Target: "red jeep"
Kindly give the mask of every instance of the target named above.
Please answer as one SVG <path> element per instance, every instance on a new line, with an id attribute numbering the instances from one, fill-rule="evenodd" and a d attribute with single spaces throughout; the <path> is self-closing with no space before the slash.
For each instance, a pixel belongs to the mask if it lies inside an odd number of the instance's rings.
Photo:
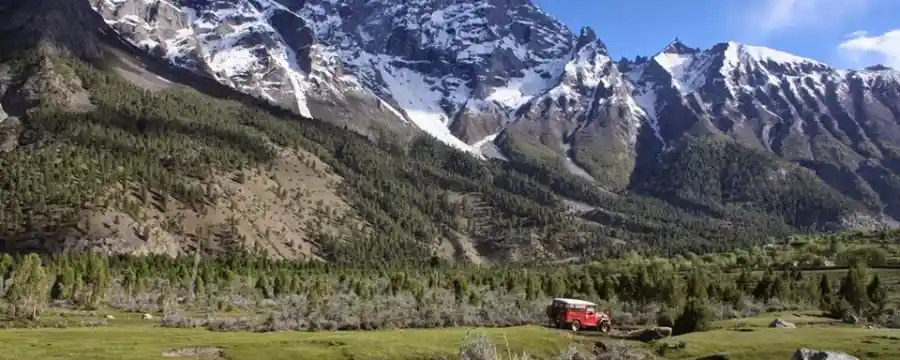
<path id="1" fill-rule="evenodd" d="M 608 313 L 596 311 L 596 304 L 591 302 L 576 299 L 560 298 L 555 298 L 547 309 L 550 327 L 559 328 L 568 328 L 574 331 L 578 331 L 584 328 L 595 328 L 602 332 L 606 333 L 610 331 L 611 325 L 611 319 Z"/>

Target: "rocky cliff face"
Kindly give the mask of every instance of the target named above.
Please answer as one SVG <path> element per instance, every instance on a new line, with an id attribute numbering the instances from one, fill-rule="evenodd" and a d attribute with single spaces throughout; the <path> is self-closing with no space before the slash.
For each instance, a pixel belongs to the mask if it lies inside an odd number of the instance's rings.
<path id="1" fill-rule="evenodd" d="M 474 144 L 489 142 L 509 123 L 517 119 L 517 111 L 539 97 L 554 96 L 547 92 L 567 88 L 590 92 L 599 77 L 593 70 L 612 64 L 590 29 L 581 37 L 573 35 L 566 27 L 527 1 L 409 1 L 401 5 L 388 1 L 336 0 L 326 1 L 191 1 L 98 0 L 92 4 L 117 31 L 132 42 L 176 64 L 203 73 L 243 91 L 292 108 L 304 115 L 329 118 L 329 109 L 317 108 L 315 103 L 348 102 L 348 94 L 370 100 L 365 105 L 385 110 L 383 122 L 408 123 L 458 148 L 478 152 Z"/>
<path id="2" fill-rule="evenodd" d="M 827 184 L 868 205 L 887 204 L 887 211 L 895 217 L 900 216 L 897 206 L 898 145 L 900 141 L 900 73 L 892 69 L 877 67 L 855 71 L 839 70 L 822 63 L 774 50 L 731 42 L 718 44 L 707 50 L 699 51 L 675 42 L 654 57 L 620 64 L 636 87 L 634 94 L 652 123 L 658 124 L 656 136 L 664 147 L 687 135 L 729 136 L 748 146 L 772 153 L 815 171 Z"/>
<path id="3" fill-rule="evenodd" d="M 127 40 L 176 65 L 201 73 L 235 88 L 311 116 L 338 122 L 365 133 L 379 126 L 409 132 L 425 131 L 446 143 L 478 155 L 559 165 L 592 183 L 613 190 L 641 188 L 647 173 L 661 170 L 665 155 L 686 138 L 735 139 L 745 146 L 802 166 L 817 176 L 815 187 L 833 189 L 876 214 L 883 212 L 900 219 L 900 75 L 894 70 L 877 66 L 856 71 L 839 70 L 822 63 L 765 48 L 729 42 L 700 50 L 675 41 L 653 56 L 615 62 L 591 28 L 576 34 L 527 0 L 411 0 L 402 2 L 375 0 L 92 0 L 91 5 Z"/>

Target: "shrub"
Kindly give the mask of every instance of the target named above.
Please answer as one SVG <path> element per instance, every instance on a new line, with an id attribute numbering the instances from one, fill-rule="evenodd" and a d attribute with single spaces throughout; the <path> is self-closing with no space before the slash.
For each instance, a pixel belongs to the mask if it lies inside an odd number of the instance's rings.
<path id="1" fill-rule="evenodd" d="M 497 349 L 484 334 L 480 333 L 470 340 L 464 342 L 460 349 L 460 360 L 500 360 L 505 359 Z M 508 360 L 529 360 L 532 358 L 524 353 L 520 355 L 515 355 L 508 353 Z M 564 358 L 560 357 L 560 359 L 573 359 L 571 358 Z M 467 339 L 469 334 L 466 335 Z"/>
<path id="2" fill-rule="evenodd" d="M 659 326 L 674 327 L 676 318 L 677 318 L 677 314 L 673 310 L 667 309 L 663 309 L 657 314 L 656 323 Z"/>
<path id="3" fill-rule="evenodd" d="M 198 319 L 184 316 L 176 314 L 169 314 L 160 319 L 160 326 L 168 328 L 194 328 L 206 326 L 207 322 L 205 319 Z"/>
<path id="4" fill-rule="evenodd" d="M 654 360 L 657 358 L 650 353 L 623 343 L 615 343 L 613 344 L 609 344 L 605 346 L 605 351 L 585 359 L 598 360 Z"/>
<path id="5" fill-rule="evenodd" d="M 704 302 L 695 298 L 691 298 L 687 302 L 681 315 L 675 321 L 673 328 L 674 335 L 679 335 L 694 332 L 708 330 L 714 317 Z"/>

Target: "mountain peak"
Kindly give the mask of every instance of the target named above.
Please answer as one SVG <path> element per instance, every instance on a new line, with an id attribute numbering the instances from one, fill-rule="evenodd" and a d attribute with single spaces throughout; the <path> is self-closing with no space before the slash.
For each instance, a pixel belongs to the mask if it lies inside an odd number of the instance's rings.
<path id="1" fill-rule="evenodd" d="M 595 32 L 591 27 L 587 26 L 581 28 L 580 32 L 579 39 L 585 39 L 585 41 L 592 42 L 598 39 Z"/>
<path id="2" fill-rule="evenodd" d="M 674 40 L 663 49 L 662 53 L 683 55 L 692 54 L 697 52 L 697 50 L 686 45 L 682 42 L 676 37 Z"/>
<path id="3" fill-rule="evenodd" d="M 597 38 L 595 31 L 590 27 L 581 27 L 580 33 L 577 40 L 576 49 L 580 49 L 579 50 L 588 44 L 595 42 Z"/>
<path id="4" fill-rule="evenodd" d="M 590 27 L 585 27 L 581 28 L 580 34 L 577 41 L 576 47 L 576 51 L 579 51 L 589 44 L 597 44 L 597 49 L 604 53 L 607 51 L 605 43 L 598 39 L 596 34 L 594 30 Z"/>
<path id="5" fill-rule="evenodd" d="M 877 64 L 875 65 L 869 66 L 864 69 L 867 71 L 884 71 L 893 70 L 892 68 L 882 64 Z"/>

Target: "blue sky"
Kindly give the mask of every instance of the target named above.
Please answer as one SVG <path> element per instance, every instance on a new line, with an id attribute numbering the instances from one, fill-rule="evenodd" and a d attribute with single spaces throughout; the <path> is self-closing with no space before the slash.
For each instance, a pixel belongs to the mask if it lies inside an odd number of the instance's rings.
<path id="1" fill-rule="evenodd" d="M 614 58 L 653 55 L 676 37 L 689 46 L 706 48 L 716 43 L 731 40 L 753 45 L 762 45 L 818 60 L 843 68 L 853 68 L 881 63 L 900 69 L 900 0 L 626 0 L 533 0 L 542 8 L 577 32 L 580 27 L 589 26 L 595 29 L 599 38 L 605 42 Z"/>

